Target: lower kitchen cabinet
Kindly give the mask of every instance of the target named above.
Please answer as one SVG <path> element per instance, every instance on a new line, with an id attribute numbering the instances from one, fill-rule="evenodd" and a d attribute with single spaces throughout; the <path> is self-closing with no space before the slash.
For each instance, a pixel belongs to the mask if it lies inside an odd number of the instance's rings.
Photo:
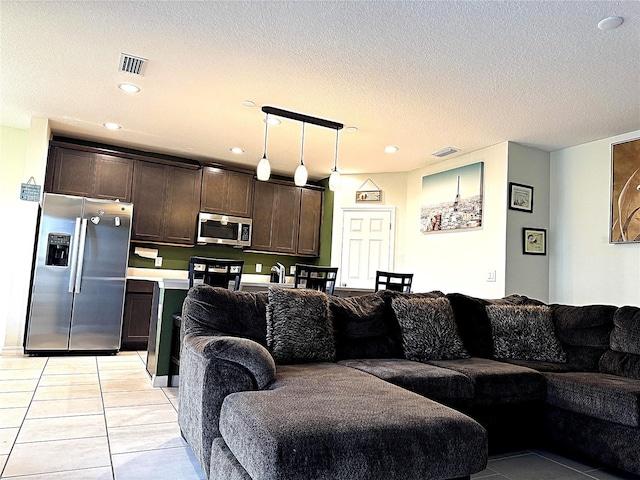
<path id="1" fill-rule="evenodd" d="M 152 308 L 153 292 L 155 282 L 151 281 L 137 280 L 127 280 L 122 329 L 121 350 L 125 351 L 132 350 L 146 350 L 148 342 Z"/>

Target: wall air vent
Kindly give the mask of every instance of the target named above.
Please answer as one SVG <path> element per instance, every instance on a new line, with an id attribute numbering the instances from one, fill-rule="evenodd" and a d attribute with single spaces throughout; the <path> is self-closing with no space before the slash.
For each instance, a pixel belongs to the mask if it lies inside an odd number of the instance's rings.
<path id="1" fill-rule="evenodd" d="M 461 149 L 453 147 L 446 147 L 442 149 L 431 154 L 433 156 L 441 158 L 459 152 Z"/>
<path id="2" fill-rule="evenodd" d="M 147 59 L 123 53 L 121 53 L 119 63 L 119 71 L 121 72 L 133 74 L 143 76 L 145 71 L 148 60 Z"/>

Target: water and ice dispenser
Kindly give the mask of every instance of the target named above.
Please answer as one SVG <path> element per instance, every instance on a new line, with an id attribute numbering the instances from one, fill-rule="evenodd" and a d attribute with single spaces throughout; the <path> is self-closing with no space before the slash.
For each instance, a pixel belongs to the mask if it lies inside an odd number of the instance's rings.
<path id="1" fill-rule="evenodd" d="M 47 254 L 45 264 L 48 266 L 57 266 L 66 267 L 69 263 L 69 252 L 71 241 L 71 234 L 63 234 L 51 233 L 48 235 Z"/>

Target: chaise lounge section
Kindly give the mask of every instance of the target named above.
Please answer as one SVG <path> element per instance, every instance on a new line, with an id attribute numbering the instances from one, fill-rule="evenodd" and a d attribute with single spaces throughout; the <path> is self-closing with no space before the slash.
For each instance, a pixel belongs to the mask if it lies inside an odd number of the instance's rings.
<path id="1" fill-rule="evenodd" d="M 405 294 L 385 292 L 343 299 L 312 291 L 270 288 L 268 293 L 235 292 L 206 286 L 191 288 L 183 307 L 183 335 L 181 365 L 179 422 L 184 437 L 192 447 L 209 479 L 463 479 L 485 468 L 488 453 L 523 447 L 543 446 L 601 461 L 640 475 L 640 429 L 638 425 L 640 390 L 639 367 L 640 315 L 636 307 L 591 306 L 581 307 L 551 305 L 516 295 L 497 300 L 485 300 L 458 294 Z M 524 325 L 519 337 L 510 333 Z"/>

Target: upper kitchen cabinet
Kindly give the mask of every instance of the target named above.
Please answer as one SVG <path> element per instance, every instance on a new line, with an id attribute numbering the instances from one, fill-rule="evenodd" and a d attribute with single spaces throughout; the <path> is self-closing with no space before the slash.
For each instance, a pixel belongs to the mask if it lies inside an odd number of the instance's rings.
<path id="1" fill-rule="evenodd" d="M 149 242 L 194 245 L 197 217 L 200 205 L 201 170 L 192 168 L 159 164 L 136 160 L 135 165 L 133 185 L 133 194 L 134 210 L 132 239 Z"/>
<path id="2" fill-rule="evenodd" d="M 133 163 L 130 159 L 120 158 L 115 156 L 57 146 L 53 146 L 50 153 L 45 190 L 56 193 L 124 201 L 131 202 L 131 192 L 133 172 Z"/>
<path id="3" fill-rule="evenodd" d="M 253 218 L 252 249 L 254 250 L 304 256 L 318 256 L 322 211 L 323 189 L 302 188 L 286 184 L 260 182 L 256 182 L 254 199 Z"/>
<path id="4" fill-rule="evenodd" d="M 203 168 L 202 181 L 201 212 L 215 213 L 240 217 L 251 217 L 253 204 L 254 186 L 254 182 L 253 175 L 244 173 L 231 171 L 214 167 L 207 167 Z"/>

